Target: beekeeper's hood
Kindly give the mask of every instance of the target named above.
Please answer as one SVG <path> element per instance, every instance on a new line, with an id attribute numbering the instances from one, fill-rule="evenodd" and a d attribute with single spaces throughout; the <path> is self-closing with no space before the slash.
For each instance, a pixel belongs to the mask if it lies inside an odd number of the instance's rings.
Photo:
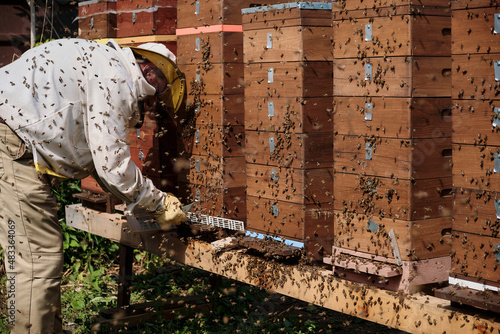
<path id="1" fill-rule="evenodd" d="M 135 47 L 130 47 L 133 52 L 143 57 L 158 67 L 168 80 L 167 87 L 164 92 L 159 92 L 159 99 L 162 101 L 174 112 L 178 110 L 184 98 L 186 88 L 184 76 L 175 63 L 176 59 L 175 55 L 164 45 L 159 43 L 146 43 Z"/>

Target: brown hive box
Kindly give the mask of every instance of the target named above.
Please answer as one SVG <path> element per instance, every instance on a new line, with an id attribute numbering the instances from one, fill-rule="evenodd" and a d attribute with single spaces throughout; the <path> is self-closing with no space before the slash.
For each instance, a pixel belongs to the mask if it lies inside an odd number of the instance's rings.
<path id="1" fill-rule="evenodd" d="M 456 231 L 466 232 L 474 234 L 498 238 L 500 235 L 500 207 L 500 194 L 497 192 L 474 190 L 460 189 L 455 189 L 454 194 L 453 217 L 453 229 Z"/>
<path id="2" fill-rule="evenodd" d="M 175 1 L 171 0 L 144 0 L 140 1 L 118 0 L 116 5 L 117 11 L 117 37 L 145 36 L 152 35 L 175 35 L 177 10 Z"/>
<path id="3" fill-rule="evenodd" d="M 497 132 L 500 131 L 500 116 L 498 111 L 496 105 L 500 107 L 500 102 L 489 100 L 454 100 L 455 104 L 452 114 L 453 122 L 453 131 L 452 142 L 458 144 L 481 145 L 487 144 L 494 146 L 500 146 L 500 139 Z"/>
<path id="4" fill-rule="evenodd" d="M 452 208 L 452 177 L 414 180 L 408 180 L 393 178 L 368 176 L 343 173 L 334 173 L 334 209 L 340 211 L 379 217 L 410 221 L 415 220 L 445 217 L 450 215 Z"/>
<path id="5" fill-rule="evenodd" d="M 500 46 L 498 42 L 500 37 L 495 32 L 495 18 L 500 8 L 498 7 L 483 8 L 462 10 L 457 10 L 453 11 L 452 20 L 452 47 L 451 51 L 453 55 L 465 54 L 492 53 L 500 53 Z"/>
<path id="6" fill-rule="evenodd" d="M 117 24 L 116 5 L 116 1 L 102 1 L 98 2 L 92 1 L 83 1 L 78 3 L 78 28 L 79 32 L 78 34 L 80 38 L 89 39 L 110 38 L 117 37 Z"/>
<path id="7" fill-rule="evenodd" d="M 452 102 L 451 98 L 392 98 L 374 97 L 370 98 L 360 97 L 334 97 L 334 128 L 337 134 L 356 136 L 375 136 L 397 138 L 428 138 L 451 137 Z"/>
<path id="8" fill-rule="evenodd" d="M 437 12 L 432 15 L 421 15 L 409 12 L 403 7 L 395 7 L 400 11 L 395 13 L 389 10 L 390 16 L 386 11 L 377 9 L 349 12 L 348 16 L 355 19 L 345 19 L 346 14 L 342 15 L 338 22 L 334 11 L 334 39 L 335 43 L 334 54 L 335 58 L 356 58 L 388 56 L 450 56 L 451 22 L 448 8 L 441 9 L 441 13 Z"/>
<path id="9" fill-rule="evenodd" d="M 332 202 L 333 174 L 331 168 L 304 169 L 290 168 L 282 168 L 252 164 L 247 164 L 246 172 L 247 178 L 247 193 L 249 196 L 260 197 L 277 200 L 302 204 L 323 203 Z"/>
<path id="10" fill-rule="evenodd" d="M 202 65 L 184 65 L 180 66 L 181 71 L 185 74 L 188 95 L 210 94 L 213 95 L 220 94 L 224 95 L 243 94 L 243 63 L 214 63 L 206 67 Z"/>
<path id="11" fill-rule="evenodd" d="M 188 182 L 192 184 L 205 185 L 215 188 L 226 188 L 245 187 L 246 183 L 245 164 L 245 157 L 232 157 L 215 159 L 211 156 L 201 155 L 192 155 L 189 159 L 189 168 L 183 180 L 181 178 L 180 182 Z"/>
<path id="12" fill-rule="evenodd" d="M 216 159 L 228 157 L 242 156 L 244 155 L 243 146 L 245 142 L 245 135 L 243 127 L 238 125 L 232 126 L 227 126 L 201 125 L 201 126 L 193 128 L 189 135 L 184 138 L 185 147 L 185 152 L 189 154 L 211 156 Z"/>
<path id="13" fill-rule="evenodd" d="M 241 25 L 241 9 L 249 7 L 260 3 L 259 1 L 239 0 L 185 0 L 181 0 L 177 2 L 178 17 L 179 17 L 177 28 L 185 28 L 198 27 L 212 25 Z"/>
<path id="14" fill-rule="evenodd" d="M 500 190 L 500 147 L 496 146 L 488 146 L 483 142 L 476 145 L 469 145 L 453 144 L 453 186 L 459 188 L 495 191 Z"/>
<path id="15" fill-rule="evenodd" d="M 402 139 L 382 137 L 346 136 L 336 135 L 334 142 L 334 167 L 336 171 L 346 173 L 361 174 L 373 176 L 391 177 L 399 179 L 423 179 L 445 177 L 450 176 L 452 152 L 450 138 L 410 139 Z"/>
<path id="16" fill-rule="evenodd" d="M 500 287 L 499 263 L 500 253 L 500 239 L 482 235 L 478 235 L 465 232 L 454 231 L 452 243 L 452 267 L 450 276 L 453 277 L 479 282 L 493 286 Z"/>
<path id="17" fill-rule="evenodd" d="M 206 67 L 213 63 L 222 63 L 226 62 L 237 63 L 242 63 L 243 59 L 242 32 L 226 32 L 222 31 L 208 32 L 203 32 L 208 28 L 201 28 L 194 30 L 199 32 L 192 34 L 179 35 L 179 31 L 177 36 L 178 48 L 177 63 L 182 65 L 191 64 L 200 64 Z"/>
<path id="18" fill-rule="evenodd" d="M 182 203 L 196 203 L 190 212 L 209 215 L 217 217 L 221 217 L 245 221 L 246 217 L 246 196 L 244 187 L 226 188 L 211 187 L 211 186 L 188 183 L 180 183 L 179 184 L 179 195 Z"/>
<path id="19" fill-rule="evenodd" d="M 244 125 L 244 100 L 242 95 L 220 95 L 202 94 L 198 96 L 190 95 L 187 98 L 187 104 L 192 108 L 192 116 L 196 125 L 200 126 L 203 125 L 207 126 L 210 125 Z"/>
<path id="20" fill-rule="evenodd" d="M 247 64 L 244 68 L 245 88 L 245 94 L 246 98 L 257 96 L 263 97 L 270 96 L 274 98 L 287 97 L 325 97 L 332 96 L 332 66 L 331 62 L 291 62 L 283 63 L 278 60 L 275 62 Z"/>
<path id="21" fill-rule="evenodd" d="M 451 57 L 374 57 L 361 60 L 355 59 L 335 59 L 334 70 L 334 96 L 374 96 L 397 97 L 449 97 L 451 93 Z"/>
<path id="22" fill-rule="evenodd" d="M 331 132 L 302 134 L 291 134 L 274 132 L 254 131 L 246 131 L 245 136 L 245 155 L 247 163 L 283 167 L 308 168 L 331 167 L 332 161 L 333 134 Z"/>
<path id="23" fill-rule="evenodd" d="M 247 229 L 273 236 L 277 236 L 298 241 L 313 242 L 319 238 L 325 238 L 331 249 L 331 238 L 328 238 L 333 235 L 333 212 L 329 203 L 315 204 L 301 204 L 247 195 Z M 326 252 L 330 253 L 330 249 L 325 248 Z"/>
<path id="24" fill-rule="evenodd" d="M 470 55 L 453 55 L 452 80 L 452 98 L 460 100 L 464 99 L 479 100 L 498 99 L 500 88 L 499 83 L 496 79 L 494 66 L 498 60 L 500 55 L 488 54 L 472 54 Z"/>
<path id="25" fill-rule="evenodd" d="M 451 240 L 451 216 L 429 219 L 408 221 L 389 218 L 372 217 L 360 214 L 335 211 L 335 237 L 334 246 L 342 248 L 389 258 L 395 258 L 389 232 L 393 229 L 402 261 L 412 261 L 445 256 L 449 255 Z"/>
<path id="26" fill-rule="evenodd" d="M 331 129 L 333 116 L 332 101 L 331 97 L 315 97 L 311 98 L 287 97 L 274 98 L 270 97 L 248 97 L 245 101 L 245 131 L 256 130 L 297 133 L 327 132 Z"/>

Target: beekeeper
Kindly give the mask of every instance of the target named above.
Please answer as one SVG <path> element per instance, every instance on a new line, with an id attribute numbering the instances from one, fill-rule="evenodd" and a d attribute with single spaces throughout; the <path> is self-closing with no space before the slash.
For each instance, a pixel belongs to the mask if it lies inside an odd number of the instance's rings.
<path id="1" fill-rule="evenodd" d="M 62 235 L 57 216 L 57 204 L 50 191 L 50 180 L 67 178 L 82 179 L 92 174 L 104 188 L 127 203 L 129 211 L 137 206 L 152 212 L 163 226 L 184 222 L 186 218 L 176 197 L 158 190 L 149 179 L 145 178 L 131 159 L 130 151 L 126 141 L 129 129 L 141 120 L 141 110 L 159 99 L 175 112 L 181 103 L 185 92 L 185 82 L 175 63 L 175 57 L 164 45 L 152 43 L 133 48 L 121 47 L 111 40 L 107 45 L 75 38 L 49 42 L 26 52 L 14 62 L 0 69 L 0 242 L 4 251 L 7 279 L 7 312 L 11 333 L 63 333 L 60 311 L 60 284 L 63 267 Z"/>

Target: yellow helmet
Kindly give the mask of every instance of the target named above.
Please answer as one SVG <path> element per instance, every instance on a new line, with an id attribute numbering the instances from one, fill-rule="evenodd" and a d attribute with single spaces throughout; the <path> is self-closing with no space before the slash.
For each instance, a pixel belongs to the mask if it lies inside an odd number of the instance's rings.
<path id="1" fill-rule="evenodd" d="M 175 56 L 163 44 L 155 43 L 147 43 L 134 47 L 129 47 L 133 52 L 140 55 L 158 67 L 168 80 L 167 89 L 159 95 L 159 99 L 165 103 L 173 112 L 177 111 L 182 103 L 186 92 L 186 86 L 184 74 L 179 69 L 175 63 Z"/>

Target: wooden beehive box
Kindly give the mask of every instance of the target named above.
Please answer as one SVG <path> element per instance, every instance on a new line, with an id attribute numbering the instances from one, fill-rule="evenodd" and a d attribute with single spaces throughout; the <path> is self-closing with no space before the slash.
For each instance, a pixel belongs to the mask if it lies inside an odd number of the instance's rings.
<path id="1" fill-rule="evenodd" d="M 500 287 L 500 277 L 498 267 L 500 263 L 500 239 L 498 231 L 500 213 L 498 200 L 500 188 L 500 142 L 498 138 L 500 97 L 498 98 L 500 74 L 497 62 L 500 60 L 499 36 L 500 28 L 500 5 L 494 1 L 482 1 L 456 0 L 451 2 L 452 14 L 452 96 L 454 107 L 452 112 L 453 122 L 453 180 L 454 192 L 452 262 L 451 278 L 458 279 L 465 285 L 469 282 L 478 282 L 489 286 Z"/>
<path id="2" fill-rule="evenodd" d="M 215 30 L 211 27 L 201 27 L 194 29 L 179 29 L 177 32 L 177 38 L 179 46 L 177 61 L 180 65 L 191 64 L 197 64 L 205 67 L 209 67 L 214 63 L 219 63 L 223 62 L 228 63 L 243 63 L 242 31 L 238 32 L 217 31 L 217 27 Z"/>
<path id="3" fill-rule="evenodd" d="M 210 0 L 212 1 L 178 1 L 177 39 L 178 43 L 178 65 L 185 74 L 188 88 L 187 101 L 187 109 L 189 113 L 189 135 L 183 137 L 185 153 L 190 162 L 186 174 L 181 177 L 180 182 L 186 192 L 197 204 L 198 212 L 241 220 L 245 220 L 245 211 L 241 208 L 245 201 L 245 192 L 246 176 L 244 172 L 244 144 L 245 140 L 244 121 L 244 96 L 242 32 L 240 8 L 245 2 Z M 213 202 L 219 203 L 215 207 Z"/>
<path id="4" fill-rule="evenodd" d="M 176 5 L 176 1 L 172 0 L 142 0 L 138 1 L 122 0 L 117 0 L 116 8 L 117 10 L 117 30 L 116 37 L 148 36 L 153 35 L 175 35 L 177 10 Z"/>
<path id="5" fill-rule="evenodd" d="M 202 94 L 199 96 L 192 95 L 187 97 L 187 105 L 192 106 L 192 121 L 197 126 L 220 125 L 237 125 L 244 126 L 244 97 L 240 94 L 231 95 L 213 94 Z"/>
<path id="6" fill-rule="evenodd" d="M 331 3 L 307 3 L 277 4 L 243 9 L 243 49 L 245 69 L 245 149 L 247 184 L 247 229 L 268 235 L 303 242 L 309 258 L 318 259 L 330 252 L 333 229 L 332 193 L 333 189 L 332 160 L 332 52 Z"/>
<path id="7" fill-rule="evenodd" d="M 89 1 L 83 1 L 78 3 L 78 35 L 80 38 L 89 39 L 112 38 L 117 36 L 116 0 L 104 1 L 99 1 L 91 0 Z"/>
<path id="8" fill-rule="evenodd" d="M 179 21 L 178 25 L 178 29 L 187 28 L 220 25 L 225 25 L 229 26 L 234 25 L 241 25 L 241 9 L 249 7 L 252 5 L 262 3 L 248 0 L 239 1 L 233 0 L 222 0 L 200 1 L 182 0 L 177 3 Z"/>
<path id="9" fill-rule="evenodd" d="M 209 215 L 217 217 L 223 217 L 245 222 L 246 218 L 246 197 L 244 187 L 223 188 L 219 187 L 212 187 L 209 185 L 202 185 L 189 182 L 190 183 L 179 183 L 179 194 L 183 201 L 189 203 L 194 203 L 194 205 L 190 212 Z"/>
<path id="10" fill-rule="evenodd" d="M 451 159 L 452 154 L 451 135 L 451 18 L 448 4 L 443 1 L 426 2 L 418 1 L 340 1 L 333 3 L 334 57 L 334 199 L 335 219 L 334 252 L 367 259 L 371 256 L 377 256 L 377 264 L 366 273 L 377 275 L 381 262 L 393 265 L 396 258 L 401 264 L 399 290 L 411 290 L 411 285 L 429 283 L 421 274 L 410 278 L 402 262 L 413 263 L 428 259 L 446 258 L 450 251 L 452 198 Z M 336 266 L 352 270 L 350 262 L 333 260 Z M 395 273 L 390 269 L 386 274 L 392 277 Z M 444 280 L 446 276 L 440 275 L 438 280 Z"/>

